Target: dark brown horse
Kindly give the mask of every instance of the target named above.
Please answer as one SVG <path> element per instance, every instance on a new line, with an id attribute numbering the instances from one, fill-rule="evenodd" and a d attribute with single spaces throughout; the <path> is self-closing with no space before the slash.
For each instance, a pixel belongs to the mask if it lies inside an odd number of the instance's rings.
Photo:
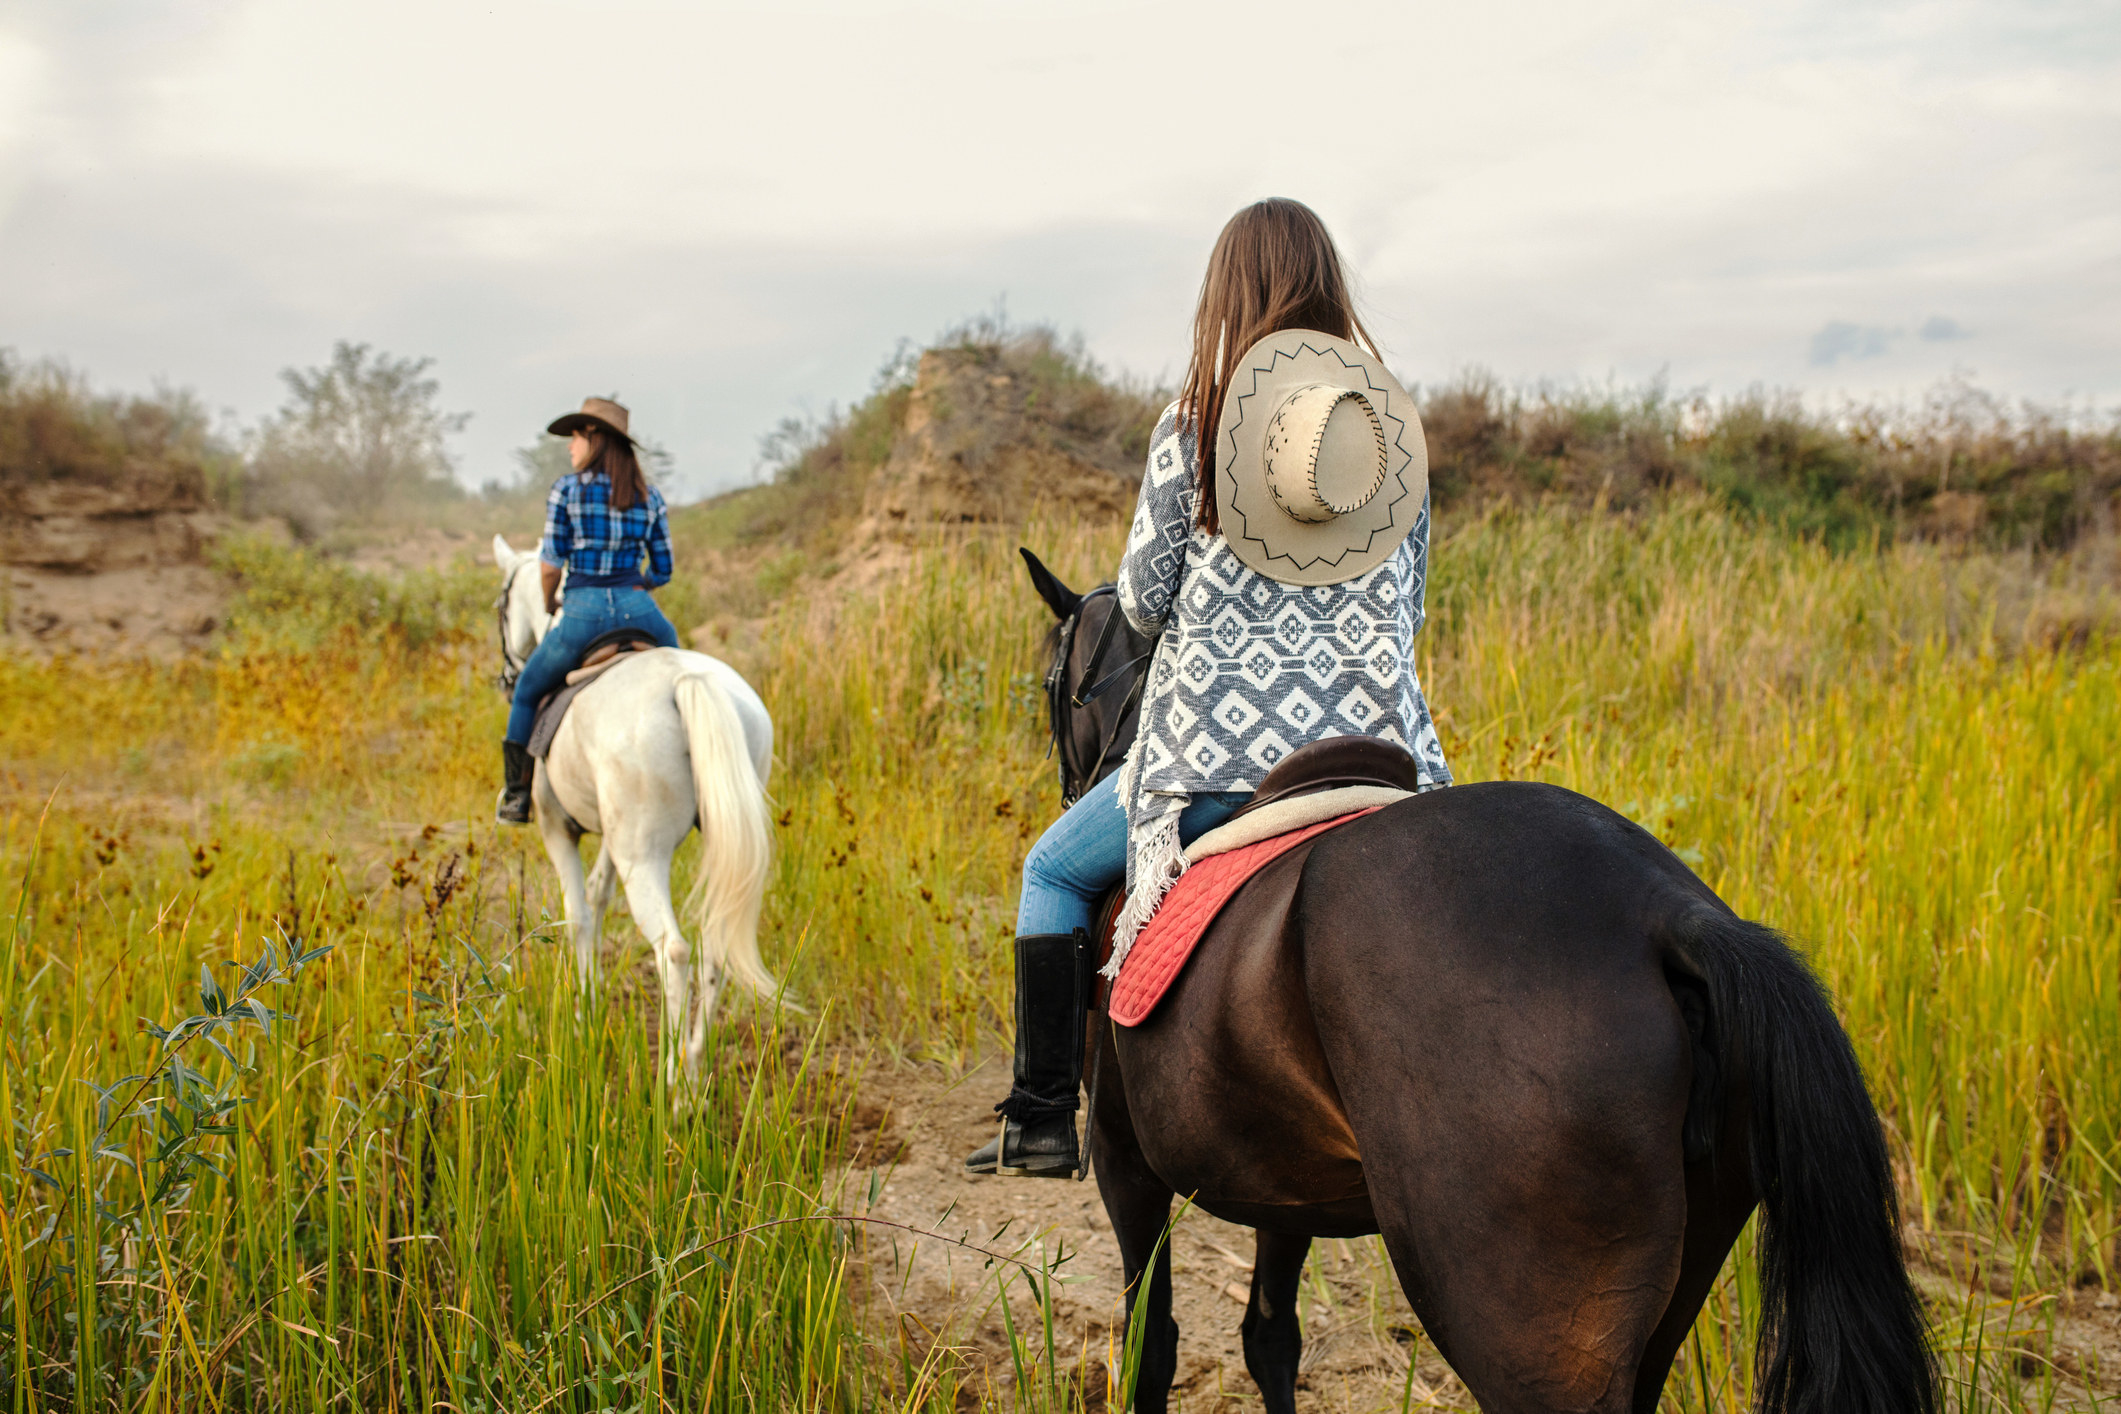
<path id="1" fill-rule="evenodd" d="M 1162 1412 L 1176 1367 L 1168 1248 L 1159 1246 L 1176 1195 L 1257 1233 L 1256 1265 L 1242 1331 L 1246 1361 L 1271 1414 L 1292 1412 L 1301 1341 L 1296 1309 L 1299 1276 L 1312 1239 L 1381 1233 L 1403 1289 L 1435 1345 L 1486 1411 L 1650 1411 L 1722 1263 L 1756 1205 L 1762 1207 L 1759 1407 L 1770 1414 L 1932 1414 L 1936 1377 L 1921 1307 L 1903 1266 L 1887 1152 L 1857 1061 L 1819 983 L 1776 932 L 1738 917 L 1656 838 L 1601 804 L 1552 785 L 1491 782 L 1429 792 L 1332 831 L 1278 859 L 1227 907 L 1158 1011 L 1132 1030 L 1093 1017 L 1093 1165 L 1123 1256 L 1130 1306 L 1147 1301 L 1136 1404 Z M 1075 706 L 1110 597 L 1078 600 L 1039 566 L 1033 579 L 1072 632 L 1058 634 L 1054 729 L 1062 743 L 1104 740 L 1122 693 Z"/>

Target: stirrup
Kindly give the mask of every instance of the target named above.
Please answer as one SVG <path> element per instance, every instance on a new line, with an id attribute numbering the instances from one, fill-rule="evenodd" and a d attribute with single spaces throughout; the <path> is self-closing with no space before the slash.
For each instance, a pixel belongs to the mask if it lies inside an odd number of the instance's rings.
<path id="1" fill-rule="evenodd" d="M 1073 1114 L 1066 1116 L 1071 1138 L 1079 1149 L 1075 1159 L 1051 1167 L 1031 1168 L 1009 1165 L 1007 1158 L 1007 1138 L 1010 1121 L 1005 1115 L 1000 1120 L 1000 1130 L 996 1143 L 996 1163 L 992 1173 L 996 1176 L 1031 1178 L 1062 1178 L 1077 1177 L 1080 1166 L 1080 1138 L 1076 1134 Z"/>
<path id="2" fill-rule="evenodd" d="M 534 803 L 527 790 L 523 796 L 519 814 L 511 812 L 511 806 L 514 802 L 510 792 L 504 788 L 497 799 L 495 811 L 496 824 L 512 826 L 525 826 L 534 822 Z"/>

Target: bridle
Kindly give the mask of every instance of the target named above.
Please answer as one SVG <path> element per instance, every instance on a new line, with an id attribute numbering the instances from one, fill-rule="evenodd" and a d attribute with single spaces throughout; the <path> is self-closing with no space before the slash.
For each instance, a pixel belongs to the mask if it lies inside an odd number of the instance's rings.
<path id="1" fill-rule="evenodd" d="M 1061 627 L 1056 652 L 1044 682 L 1049 711 L 1049 752 L 1059 759 L 1064 809 L 1102 779 L 1114 746 L 1132 720 L 1153 648 L 1119 665 L 1101 678 L 1099 673 L 1122 616 L 1115 585 L 1107 584 L 1087 592 Z M 1064 727 L 1072 711 L 1085 709 L 1124 683 L 1127 688 L 1107 726 L 1095 760 L 1084 770 L 1075 750 L 1073 734 Z M 1102 595 L 1113 599 L 1080 679 L 1089 686 L 1071 693 L 1068 686 L 1068 670 L 1084 609 Z"/>
<path id="2" fill-rule="evenodd" d="M 520 676 L 524 663 L 516 660 L 510 649 L 507 630 L 507 612 L 517 575 L 532 561 L 526 560 L 511 568 L 494 603 L 499 645 L 504 666 L 499 675 L 500 685 L 504 692 L 512 693 Z"/>
<path id="3" fill-rule="evenodd" d="M 1105 776 L 1105 765 L 1120 737 L 1134 721 L 1155 644 L 1101 677 L 1099 673 L 1124 613 L 1118 602 L 1116 585 L 1104 584 L 1084 594 L 1060 627 L 1055 655 L 1044 680 L 1049 709 L 1050 753 L 1058 757 L 1065 810 Z M 1073 712 L 1088 708 L 1124 682 L 1126 689 L 1104 730 L 1096 757 L 1087 771 L 1081 769 L 1068 723 Z M 1085 687 L 1071 693 L 1066 680 L 1084 610 L 1101 596 L 1111 600 L 1080 678 Z M 1073 1176 L 1079 1181 L 1087 1176 L 1090 1160 L 1090 1141 L 1097 1124 L 1097 1103 L 1103 1046 L 1092 1048 L 1088 1076 L 1088 1111 L 1081 1155 Z M 1090 1001 L 1097 1024 L 1106 1024 L 1108 983 L 1092 987 Z"/>

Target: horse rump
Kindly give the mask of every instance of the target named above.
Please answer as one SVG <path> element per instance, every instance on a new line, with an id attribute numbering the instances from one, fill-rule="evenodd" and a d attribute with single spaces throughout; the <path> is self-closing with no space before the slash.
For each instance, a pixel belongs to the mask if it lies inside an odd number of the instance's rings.
<path id="1" fill-rule="evenodd" d="M 1763 1308 L 1757 1363 L 1758 1408 L 1765 1414 L 1935 1414 L 1937 1373 L 1922 1305 L 1908 1275 L 1900 1245 L 1898 1208 L 1884 1136 L 1854 1051 L 1819 981 L 1783 937 L 1770 928 L 1703 907 L 1689 911 L 1672 932 L 1682 990 L 1689 975 L 1707 991 L 1705 1032 L 1697 1042 L 1709 1052 L 1713 1073 L 1697 1072 L 1697 1086 L 1730 1095 L 1741 1091 L 1748 1106 L 1752 1184 L 1763 1212 L 1758 1251 Z M 1689 1150 L 1714 1137 L 1690 1104 Z"/>

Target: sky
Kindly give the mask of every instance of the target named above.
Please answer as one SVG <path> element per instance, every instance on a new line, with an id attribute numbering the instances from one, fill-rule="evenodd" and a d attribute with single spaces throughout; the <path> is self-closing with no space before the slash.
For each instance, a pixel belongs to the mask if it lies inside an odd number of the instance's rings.
<path id="1" fill-rule="evenodd" d="M 1789 0 L 1488 0 L 1480 5 L 1188 3 L 562 3 L 558 0 L 0 0 L 0 348 L 64 360 L 106 389 L 188 386 L 239 427 L 281 403 L 280 369 L 324 363 L 339 338 L 433 361 L 446 408 L 472 414 L 452 446 L 468 484 L 511 475 L 514 450 L 587 394 L 619 395 L 642 433 L 669 449 L 680 499 L 751 481 L 765 432 L 860 399 L 894 349 L 984 312 L 1075 333 L 1107 368 L 1169 383 L 1181 376 L 1203 263 L 1224 220 L 1262 195 L 1297 196 L 1325 217 L 1354 273 L 1367 322 L 1403 379 L 1431 384 L 1479 367 L 1517 384 L 1667 385 L 1727 397 L 1755 388 L 1912 404 L 1955 375 L 1999 394 L 2104 411 L 2121 403 L 2121 5 L 2111 0 Z"/>

